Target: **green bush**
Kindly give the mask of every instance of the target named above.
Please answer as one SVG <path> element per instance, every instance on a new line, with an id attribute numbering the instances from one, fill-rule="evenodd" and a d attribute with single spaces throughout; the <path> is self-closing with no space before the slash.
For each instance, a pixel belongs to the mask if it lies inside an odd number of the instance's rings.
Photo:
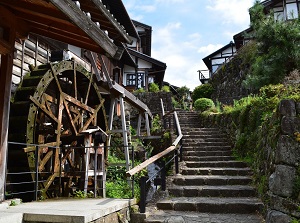
<path id="1" fill-rule="evenodd" d="M 213 107 L 214 107 L 214 103 L 211 99 L 205 98 L 200 98 L 196 100 L 194 104 L 194 108 L 198 111 L 202 112 Z"/>
<path id="2" fill-rule="evenodd" d="M 133 93 L 142 93 L 146 92 L 144 88 L 140 88 L 136 90 L 135 89 Z"/>
<path id="3" fill-rule="evenodd" d="M 159 91 L 159 86 L 155 83 L 150 83 L 149 86 L 149 92 L 159 92 L 160 90 Z"/>
<path id="4" fill-rule="evenodd" d="M 197 99 L 202 98 L 211 98 L 211 96 L 213 92 L 213 90 L 214 90 L 212 85 L 210 84 L 203 84 L 195 88 L 192 94 L 192 100 L 195 102 Z"/>
<path id="5" fill-rule="evenodd" d="M 161 91 L 166 92 L 170 92 L 170 87 L 165 85 L 165 86 L 162 87 Z"/>

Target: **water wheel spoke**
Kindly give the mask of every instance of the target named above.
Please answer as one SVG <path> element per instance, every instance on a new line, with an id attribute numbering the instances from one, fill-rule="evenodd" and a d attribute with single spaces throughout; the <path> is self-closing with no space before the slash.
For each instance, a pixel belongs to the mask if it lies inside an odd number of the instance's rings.
<path id="1" fill-rule="evenodd" d="M 69 157 L 69 156 L 71 153 L 73 149 L 72 148 L 68 148 L 66 152 L 64 154 L 61 160 L 61 163 L 64 164 Z"/>
<path id="2" fill-rule="evenodd" d="M 89 119 L 88 119 L 84 125 L 79 131 L 80 134 L 81 132 L 86 130 L 93 120 L 95 119 L 98 112 L 102 106 L 105 100 L 103 99 L 99 105 L 97 107 L 94 114 L 91 115 Z"/>
<path id="3" fill-rule="evenodd" d="M 94 109 L 91 107 L 85 104 L 84 104 L 78 100 L 69 95 L 68 95 L 64 93 L 62 93 L 63 96 L 65 100 L 66 100 L 79 107 L 85 110 L 90 113 L 95 113 L 95 109 Z"/>
<path id="4" fill-rule="evenodd" d="M 51 110 L 50 111 L 46 109 L 46 106 L 39 103 L 34 97 L 30 96 L 30 100 L 35 104 L 46 114 L 50 117 L 53 121 L 58 122 L 57 118 L 54 116 Z"/>
<path id="5" fill-rule="evenodd" d="M 53 155 L 53 150 L 52 150 L 48 152 L 39 163 L 39 170 L 41 173 L 44 169 L 46 164 Z"/>
<path id="6" fill-rule="evenodd" d="M 68 103 L 64 98 L 63 100 L 64 106 L 66 110 L 71 124 L 74 132 L 75 132 L 75 135 L 79 134 L 77 132 L 76 126 L 72 118 L 72 117 L 71 113 L 69 109 Z"/>
<path id="7" fill-rule="evenodd" d="M 44 192 L 46 192 L 54 181 L 56 177 L 60 176 L 59 175 L 59 172 L 55 172 L 50 176 L 48 178 L 44 184 Z"/>
<path id="8" fill-rule="evenodd" d="M 93 78 L 93 74 L 92 72 L 90 79 L 89 78 L 89 83 L 86 95 L 85 102 L 84 104 L 87 104 L 89 95 L 90 94 L 90 90 Z"/>

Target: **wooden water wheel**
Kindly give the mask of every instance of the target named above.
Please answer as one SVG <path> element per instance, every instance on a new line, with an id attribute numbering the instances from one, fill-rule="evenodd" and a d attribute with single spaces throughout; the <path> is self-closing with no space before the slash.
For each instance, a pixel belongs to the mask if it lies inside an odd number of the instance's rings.
<path id="1" fill-rule="evenodd" d="M 21 84 L 15 93 L 14 100 L 11 106 L 9 137 L 9 142 L 23 142 L 29 144 L 38 144 L 41 146 L 39 150 L 39 163 L 38 167 L 39 173 L 40 188 L 44 196 L 51 197 L 55 196 L 58 176 L 70 179 L 68 183 L 72 180 L 80 178 L 82 168 L 83 150 L 71 148 L 76 147 L 84 146 L 83 132 L 92 126 L 97 126 L 106 132 L 107 126 L 106 114 L 104 106 L 104 100 L 94 80 L 94 75 L 88 72 L 80 65 L 73 61 L 61 61 L 61 62 L 42 65 L 25 75 Z M 25 163 L 31 172 L 35 170 L 35 146 L 9 146 L 9 150 L 8 169 L 16 172 L 25 170 Z M 23 159 L 27 159 L 26 163 Z"/>

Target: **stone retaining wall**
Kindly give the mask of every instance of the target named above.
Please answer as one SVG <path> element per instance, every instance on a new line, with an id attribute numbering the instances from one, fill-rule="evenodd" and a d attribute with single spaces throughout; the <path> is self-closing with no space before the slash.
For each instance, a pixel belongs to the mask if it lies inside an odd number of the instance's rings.
<path id="1" fill-rule="evenodd" d="M 296 103 L 292 100 L 284 100 L 280 102 L 279 110 L 281 117 L 281 133 L 275 151 L 274 170 L 269 179 L 269 193 L 270 199 L 269 210 L 267 216 L 267 223 L 274 223 L 289 222 L 291 221 L 290 216 L 300 218 L 300 214 L 297 201 L 291 199 L 294 193 L 295 181 L 299 171 L 298 172 L 300 161 L 300 142 L 295 140 L 295 133 L 300 132 L 300 103 Z"/>
<path id="2" fill-rule="evenodd" d="M 263 125 L 262 130 L 261 142 L 252 142 L 256 145 L 261 145 L 256 158 L 255 162 L 260 164 L 254 164 L 254 172 L 260 176 L 265 176 L 267 181 L 267 199 L 265 200 L 266 214 L 266 223 L 289 223 L 294 218 L 300 220 L 300 193 L 295 195 L 295 191 L 300 191 L 300 107 L 300 102 L 297 103 L 292 100 L 282 100 L 279 105 L 279 109 L 280 131 L 275 146 L 269 146 L 267 138 L 267 127 Z M 237 117 L 235 122 L 233 117 L 224 115 L 219 116 L 215 115 L 210 116 L 205 118 L 201 116 L 202 120 L 201 121 L 203 127 L 217 126 L 223 128 L 227 133 L 232 141 L 232 144 L 235 145 L 236 141 L 235 137 L 239 128 L 239 122 Z"/>

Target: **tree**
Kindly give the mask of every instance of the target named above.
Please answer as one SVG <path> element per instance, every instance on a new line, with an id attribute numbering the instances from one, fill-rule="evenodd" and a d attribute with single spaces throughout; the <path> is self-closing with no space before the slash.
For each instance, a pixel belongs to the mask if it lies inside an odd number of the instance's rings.
<path id="1" fill-rule="evenodd" d="M 265 15 L 263 11 L 263 6 L 257 1 L 254 6 L 250 9 L 251 25 L 254 30 L 255 41 L 257 41 L 257 51 L 255 55 L 254 62 L 251 67 L 251 71 L 244 83 L 247 86 L 256 89 L 269 84 L 276 84 L 281 82 L 287 74 L 296 69 L 300 69 L 300 23 L 299 19 L 289 20 L 290 21 L 275 20 L 272 11 L 269 15 Z"/>

